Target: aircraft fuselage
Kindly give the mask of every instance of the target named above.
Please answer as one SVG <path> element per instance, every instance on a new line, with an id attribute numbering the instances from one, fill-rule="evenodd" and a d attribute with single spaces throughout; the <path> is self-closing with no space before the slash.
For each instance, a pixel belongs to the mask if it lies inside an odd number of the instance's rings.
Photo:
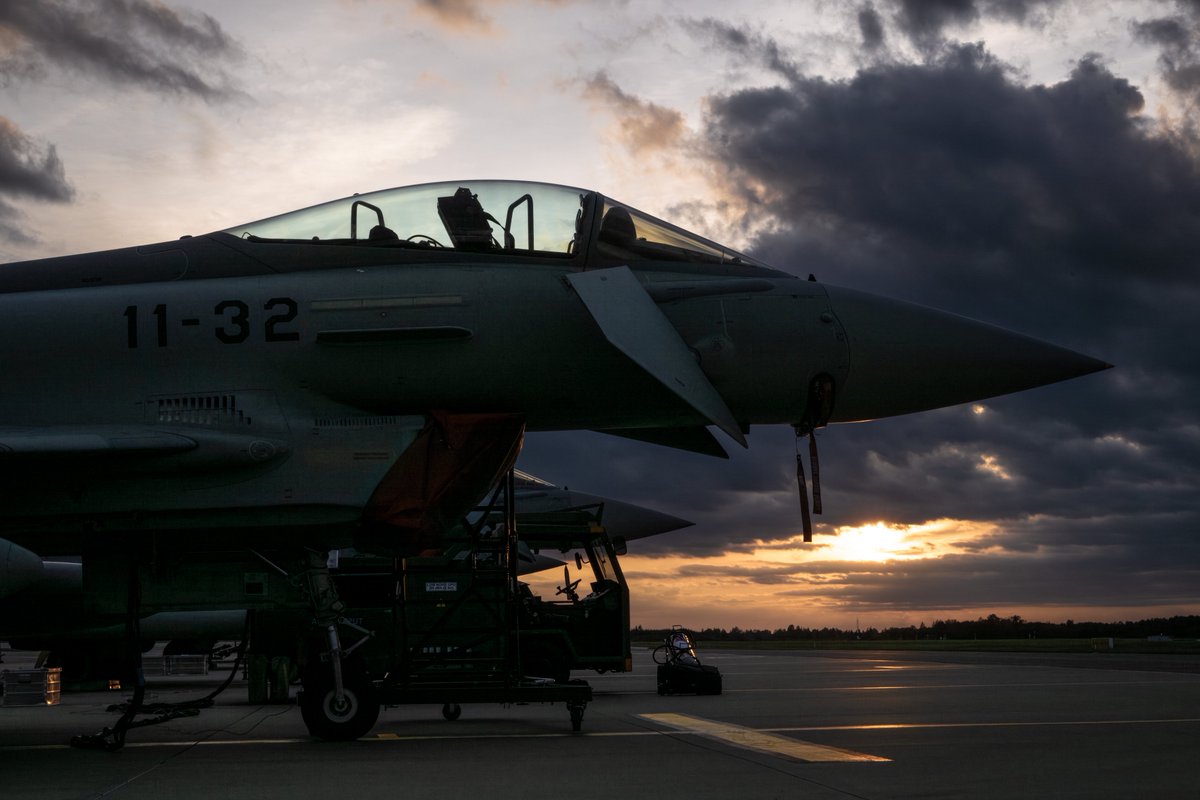
<path id="1" fill-rule="evenodd" d="M 45 451 L 5 482 L 2 517 L 46 520 L 31 543 L 44 555 L 71 550 L 47 547 L 52 532 L 91 519 L 139 513 L 138 527 L 227 527 L 220 510 L 236 509 L 237 525 L 253 527 L 252 515 L 301 525 L 349 523 L 431 410 L 522 413 L 530 430 L 703 426 L 706 420 L 609 343 L 566 279 L 574 270 L 536 264 L 410 263 L 247 275 L 21 291 L 0 295 L 0 340 L 5 343 L 6 390 L 0 398 L 0 417 L 9 431 L 28 426 L 40 446 L 53 434 L 61 437 L 63 458 Z M 782 276 L 764 290 L 671 300 L 658 304 L 741 424 L 786 422 L 799 417 L 814 373 L 845 379 L 846 344 L 821 285 Z M 88 438 L 107 433 L 111 448 L 149 446 L 150 434 L 199 442 L 172 452 L 169 438 L 152 458 L 97 452 L 76 457 Z M 703 284 L 694 273 L 634 272 L 647 285 Z M 19 429 L 7 439 L 10 450 L 20 446 Z M 185 510 L 188 519 L 167 519 L 173 510 Z"/>

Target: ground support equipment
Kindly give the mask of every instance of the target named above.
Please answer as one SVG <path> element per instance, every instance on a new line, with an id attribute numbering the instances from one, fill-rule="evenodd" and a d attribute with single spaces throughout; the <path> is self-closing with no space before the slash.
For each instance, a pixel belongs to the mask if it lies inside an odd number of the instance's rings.
<path id="1" fill-rule="evenodd" d="M 667 637 L 666 642 L 654 651 L 654 659 L 657 664 L 657 690 L 659 695 L 687 694 L 718 695 L 722 693 L 722 677 L 717 667 L 701 664 L 689 634 L 679 626 L 675 626 Z"/>

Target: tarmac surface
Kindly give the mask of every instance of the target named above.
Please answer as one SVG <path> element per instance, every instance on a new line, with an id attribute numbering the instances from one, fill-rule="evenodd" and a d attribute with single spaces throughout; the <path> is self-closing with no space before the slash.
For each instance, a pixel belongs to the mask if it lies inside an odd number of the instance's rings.
<path id="1" fill-rule="evenodd" d="M 120 691 L 64 694 L 59 706 L 0 707 L 0 798 L 80 798 L 239 798 L 243 797 L 452 798 L 763 798 L 1200 798 L 1200 677 L 1193 662 L 1152 657 L 1106 660 L 1106 654 L 1081 657 L 818 651 L 704 651 L 699 655 L 723 673 L 725 692 L 719 696 L 658 696 L 650 651 L 636 650 L 634 673 L 585 676 L 596 691 L 579 733 L 572 733 L 567 709 L 560 705 L 466 706 L 459 721 L 446 722 L 435 705 L 386 708 L 370 736 L 352 743 L 327 743 L 310 740 L 295 705 L 249 705 L 240 675 L 212 708 L 195 716 L 130 731 L 126 748 L 114 753 L 74 750 L 66 744 L 75 734 L 94 733 L 117 720 L 105 707 L 128 696 Z M 220 670 L 204 677 L 150 678 L 146 702 L 191 699 L 211 692 L 229 672 Z M 29 666 L 28 654 L 5 652 L 0 670 Z"/>

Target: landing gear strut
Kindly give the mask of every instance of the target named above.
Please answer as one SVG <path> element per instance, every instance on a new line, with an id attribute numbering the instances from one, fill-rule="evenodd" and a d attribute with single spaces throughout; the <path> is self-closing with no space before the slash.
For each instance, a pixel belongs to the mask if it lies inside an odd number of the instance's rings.
<path id="1" fill-rule="evenodd" d="M 305 578 L 316 625 L 324 641 L 309 660 L 302 679 L 303 690 L 298 699 L 302 716 L 310 733 L 317 738 L 338 741 L 353 740 L 365 735 L 377 721 L 380 711 L 377 693 L 361 659 L 350 655 L 369 637 L 368 631 L 358 628 L 365 635 L 354 646 L 343 650 L 338 624 L 348 624 L 340 616 L 345 607 L 338 597 L 324 554 L 310 551 Z"/>
<path id="2" fill-rule="evenodd" d="M 107 727 L 97 734 L 75 736 L 70 740 L 71 747 L 111 751 L 119 750 L 124 747 L 127 730 L 138 725 L 135 720 L 145 698 L 145 681 L 141 657 L 140 617 L 141 613 L 141 590 L 137 557 L 130 555 L 128 561 L 128 573 L 125 641 L 128 676 L 134 689 L 133 695 L 118 721 L 111 729 Z"/>

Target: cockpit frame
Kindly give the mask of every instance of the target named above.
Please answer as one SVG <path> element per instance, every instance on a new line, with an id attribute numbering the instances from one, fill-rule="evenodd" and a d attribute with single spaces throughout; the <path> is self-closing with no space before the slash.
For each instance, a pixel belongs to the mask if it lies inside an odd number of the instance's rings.
<path id="1" fill-rule="evenodd" d="M 316 248 L 368 248 L 388 250 L 395 261 L 481 261 L 491 259 L 547 262 L 578 269 L 670 263 L 675 271 L 729 274 L 780 274 L 748 256 L 593 191 L 554 184 L 517 181 L 478 180 L 422 184 L 357 195 L 218 231 L 254 245 L 304 245 Z M 358 215 L 363 208 L 375 212 L 376 224 L 364 238 Z"/>

